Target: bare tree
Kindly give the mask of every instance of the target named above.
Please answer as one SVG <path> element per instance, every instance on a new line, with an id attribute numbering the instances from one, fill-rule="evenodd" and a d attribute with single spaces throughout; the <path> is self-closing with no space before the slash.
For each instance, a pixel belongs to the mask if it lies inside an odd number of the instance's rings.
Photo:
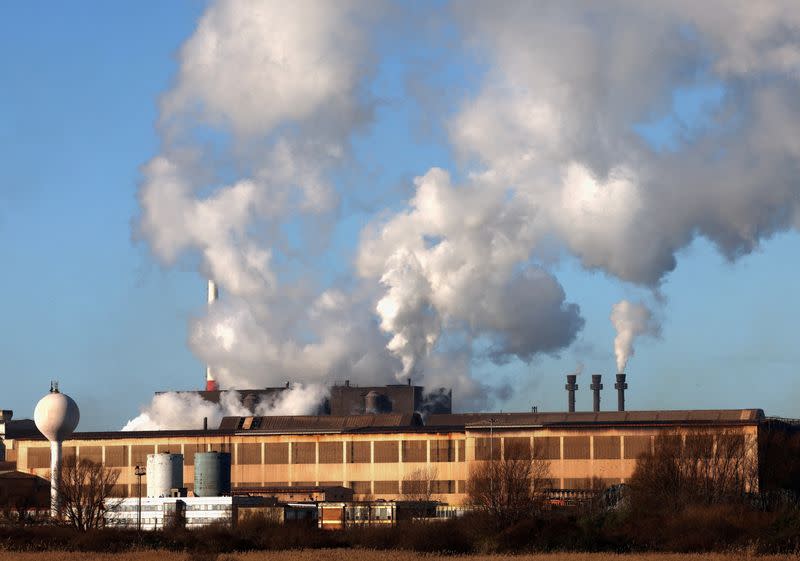
<path id="1" fill-rule="evenodd" d="M 739 432 L 697 430 L 682 434 L 675 433 L 660 435 L 655 439 L 653 451 L 638 458 L 636 469 L 630 483 L 634 503 L 644 508 L 670 509 L 679 510 L 689 504 L 709 504 L 742 501 L 747 493 L 756 491 L 758 486 L 757 461 L 757 444 L 755 439 Z"/>
<path id="2" fill-rule="evenodd" d="M 109 504 L 113 489 L 120 475 L 119 470 L 104 468 L 102 464 L 86 459 L 78 460 L 73 456 L 64 459 L 58 490 L 60 495 L 61 509 L 61 514 L 68 524 L 81 531 L 102 527 L 105 510 L 114 506 Z"/>
<path id="3" fill-rule="evenodd" d="M 438 475 L 438 469 L 432 466 L 426 466 L 412 471 L 405 475 L 401 483 L 401 498 L 406 501 L 425 502 L 430 502 L 435 491 L 433 484 Z"/>
<path id="4" fill-rule="evenodd" d="M 500 527 L 510 525 L 534 513 L 541 502 L 542 492 L 549 482 L 550 470 L 550 462 L 541 458 L 532 456 L 530 446 L 518 447 L 507 446 L 502 458 L 479 462 L 471 472 L 467 485 L 469 501 L 472 505 L 488 513 Z"/>

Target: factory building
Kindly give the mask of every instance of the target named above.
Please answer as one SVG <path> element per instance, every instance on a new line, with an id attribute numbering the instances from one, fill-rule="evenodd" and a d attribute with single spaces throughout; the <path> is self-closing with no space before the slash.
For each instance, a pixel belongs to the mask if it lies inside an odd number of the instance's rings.
<path id="1" fill-rule="evenodd" d="M 452 395 L 450 390 L 441 387 L 426 394 L 423 386 L 409 384 L 397 384 L 382 386 L 358 386 L 346 382 L 330 386 L 330 397 L 323 399 L 317 406 L 313 414 L 340 416 L 368 414 L 399 413 L 445 414 L 451 412 Z M 260 406 L 267 409 L 278 401 L 283 393 L 293 390 L 291 383 L 287 382 L 285 386 L 256 389 L 235 390 L 242 405 L 254 414 Z M 225 393 L 230 393 L 230 390 L 212 390 L 175 392 L 179 394 L 194 394 L 211 403 L 219 403 Z M 167 392 L 157 392 L 157 395 Z"/>
<path id="2" fill-rule="evenodd" d="M 431 482 L 432 499 L 454 505 L 462 504 L 466 499 L 466 482 L 473 467 L 484 461 L 520 455 L 545 459 L 550 465 L 550 487 L 560 489 L 584 489 L 599 481 L 606 485 L 626 482 L 632 476 L 638 456 L 653 449 L 655 436 L 668 433 L 687 438 L 706 438 L 712 447 L 719 434 L 742 439 L 754 461 L 758 461 L 757 444 L 765 427 L 775 425 L 758 409 L 725 410 L 580 412 L 574 413 L 484 413 L 462 414 L 392 414 L 244 417 L 227 417 L 217 429 L 131 432 L 77 432 L 63 442 L 63 453 L 100 462 L 121 472 L 115 494 L 124 497 L 136 496 L 135 465 L 145 466 L 148 454 L 163 452 L 184 455 L 183 480 L 190 494 L 193 490 L 195 454 L 212 451 L 230 453 L 232 489 L 266 487 L 329 487 L 342 486 L 352 489 L 356 500 L 376 499 L 397 500 L 414 493 L 422 480 Z M 20 471 L 45 477 L 50 467 L 50 445 L 42 436 L 32 435 L 5 441 Z"/>

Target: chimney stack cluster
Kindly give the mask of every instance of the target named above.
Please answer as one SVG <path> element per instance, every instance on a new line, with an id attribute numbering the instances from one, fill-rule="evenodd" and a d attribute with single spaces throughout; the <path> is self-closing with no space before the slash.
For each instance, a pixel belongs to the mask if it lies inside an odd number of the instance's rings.
<path id="1" fill-rule="evenodd" d="M 624 393 L 628 386 L 626 382 L 626 374 L 619 372 L 616 376 L 616 383 L 613 387 L 617 390 L 618 402 L 618 411 L 625 411 L 625 397 Z M 565 388 L 568 393 L 568 410 L 570 413 L 575 412 L 575 393 L 578 389 L 576 374 L 568 374 Z M 593 412 L 600 412 L 600 392 L 603 388 L 602 379 L 602 375 L 594 373 L 590 387 L 593 393 Z"/>

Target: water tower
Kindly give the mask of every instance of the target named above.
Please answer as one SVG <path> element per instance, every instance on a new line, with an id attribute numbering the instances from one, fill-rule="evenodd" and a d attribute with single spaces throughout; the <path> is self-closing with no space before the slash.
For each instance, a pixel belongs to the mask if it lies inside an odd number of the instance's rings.
<path id="1" fill-rule="evenodd" d="M 75 401 L 65 394 L 59 392 L 58 382 L 51 382 L 50 392 L 37 403 L 34 413 L 35 424 L 39 430 L 51 443 L 51 516 L 58 517 L 60 509 L 60 500 L 58 489 L 60 480 L 62 459 L 62 441 L 70 436 L 78 424 L 80 416 L 78 407 Z"/>

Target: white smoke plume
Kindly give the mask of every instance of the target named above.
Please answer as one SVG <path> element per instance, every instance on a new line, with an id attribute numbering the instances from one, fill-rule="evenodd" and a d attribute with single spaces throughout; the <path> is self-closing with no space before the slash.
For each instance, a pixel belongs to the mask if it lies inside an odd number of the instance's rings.
<path id="1" fill-rule="evenodd" d="M 656 290 L 677 264 L 677 254 L 699 236 L 708 239 L 730 260 L 748 253 L 776 232 L 800 227 L 800 140 L 800 14 L 793 2 L 613 0 L 600 6 L 583 2 L 455 2 L 441 11 L 457 24 L 459 57 L 474 56 L 484 71 L 475 89 L 447 85 L 449 113 L 438 98 L 428 121 L 444 122 L 450 147 L 458 159 L 452 169 L 420 169 L 409 200 L 378 216 L 360 235 L 352 276 L 324 283 L 313 261 L 348 192 L 332 179 L 344 168 L 355 172 L 351 139 L 369 128 L 376 102 L 368 92 L 385 32 L 399 18 L 383 18 L 389 8 L 377 2 L 307 0 L 288 3 L 232 1 L 213 2 L 181 50 L 176 84 L 161 98 L 161 152 L 143 167 L 138 232 L 163 264 L 196 263 L 203 275 L 219 281 L 224 297 L 208 314 L 191 321 L 190 346 L 196 355 L 214 368 L 223 387 L 278 385 L 288 379 L 320 384 L 342 378 L 378 384 L 411 377 L 431 386 L 453 387 L 456 402 L 484 406 L 492 382 L 472 377 L 475 361 L 529 361 L 541 354 L 557 355 L 574 341 L 585 320 L 552 271 L 553 253 L 573 255 L 585 269 Z M 694 116 L 685 123 L 678 101 L 681 95 L 695 100 Z M 659 146 L 642 135 L 655 124 L 668 138 Z M 431 47 L 452 47 L 451 38 L 421 34 Z"/>
<path id="2" fill-rule="evenodd" d="M 641 302 L 631 302 L 627 300 L 622 300 L 613 305 L 610 317 L 611 321 L 617 333 L 614 342 L 617 372 L 624 373 L 629 359 L 635 354 L 633 342 L 640 335 L 658 336 L 660 332 L 660 324 L 649 309 Z"/>
<path id="3" fill-rule="evenodd" d="M 569 345 L 583 325 L 578 306 L 566 302 L 563 289 L 554 277 L 542 268 L 528 261 L 534 248 L 529 218 L 519 206 L 506 200 L 486 184 L 458 186 L 452 184 L 448 173 L 440 169 L 433 169 L 416 180 L 416 192 L 407 210 L 376 226 L 364 236 L 358 260 L 359 272 L 366 278 L 378 278 L 387 291 L 376 307 L 381 323 L 381 328 L 392 335 L 388 348 L 402 359 L 404 368 L 400 376 L 410 375 L 434 346 L 444 328 L 465 331 L 473 338 L 483 337 L 488 341 L 490 358 L 499 365 L 515 357 L 528 362 L 536 353 L 554 353 Z"/>
<path id="4" fill-rule="evenodd" d="M 189 332 L 191 349 L 213 368 L 222 387 L 259 387 L 282 384 L 285 379 L 316 382 L 344 376 L 357 381 L 380 372 L 397 368 L 369 312 L 370 298 L 362 289 L 345 291 L 317 285 L 308 258 L 314 256 L 314 243 L 295 248 L 285 234 L 286 229 L 302 231 L 312 240 L 323 238 L 336 216 L 339 198 L 330 175 L 350 161 L 350 136 L 370 122 L 373 102 L 363 88 L 374 67 L 367 40 L 371 22 L 381 15 L 382 2 L 303 0 L 290 3 L 234 1 L 212 3 L 179 53 L 180 67 L 175 85 L 162 97 L 159 125 L 163 144 L 161 152 L 143 167 L 143 181 L 138 195 L 142 212 L 136 230 L 163 264 L 172 265 L 182 259 L 198 259 L 201 273 L 219 283 L 224 297 L 208 315 L 194 319 Z"/>
<path id="5" fill-rule="evenodd" d="M 199 394 L 188 392 L 168 392 L 156 394 L 150 404 L 143 409 L 140 415 L 126 423 L 122 431 L 133 431 L 179 429 L 201 429 L 206 418 L 210 429 L 217 428 L 224 416 L 308 415 L 317 413 L 319 406 L 327 396 L 328 391 L 325 386 L 311 384 L 307 385 L 295 383 L 289 388 L 279 393 L 270 401 L 257 403 L 254 411 L 250 411 L 242 405 L 241 396 L 237 391 L 226 391 L 221 393 L 219 403 L 213 403 L 205 400 Z"/>

